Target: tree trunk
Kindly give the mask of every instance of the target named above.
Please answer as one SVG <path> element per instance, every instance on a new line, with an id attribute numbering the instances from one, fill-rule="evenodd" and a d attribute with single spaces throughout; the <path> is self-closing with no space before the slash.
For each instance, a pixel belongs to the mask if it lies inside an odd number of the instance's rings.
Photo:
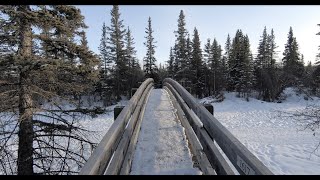
<path id="1" fill-rule="evenodd" d="M 32 109 L 31 111 L 32 104 L 32 100 L 30 95 L 28 92 L 27 88 L 22 84 L 20 87 L 19 108 L 19 120 L 20 122 L 18 135 L 19 139 L 18 158 L 18 175 L 32 175 L 33 173 L 33 134 L 32 113 Z M 25 80 L 21 78 L 22 79 L 22 83 Z"/>
<path id="2" fill-rule="evenodd" d="M 33 121 L 32 123 L 33 114 L 32 110 L 33 102 L 31 94 L 28 87 L 30 80 L 30 76 L 27 68 L 23 67 L 20 71 L 19 100 L 19 129 L 18 136 L 19 140 L 18 155 L 18 159 L 17 163 L 18 167 L 18 175 L 33 175 Z M 20 45 L 18 53 L 23 60 L 27 60 L 31 57 L 32 53 L 32 32 L 31 25 L 27 18 L 21 15 L 20 20 Z M 27 13 L 31 10 L 29 6 L 19 6 L 18 11 Z"/>

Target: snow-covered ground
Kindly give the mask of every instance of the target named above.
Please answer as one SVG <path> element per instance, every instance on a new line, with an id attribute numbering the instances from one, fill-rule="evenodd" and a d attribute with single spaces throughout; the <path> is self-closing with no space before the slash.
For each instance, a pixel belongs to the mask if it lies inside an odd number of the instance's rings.
<path id="1" fill-rule="evenodd" d="M 86 130 L 93 131 L 93 132 L 89 134 L 88 138 L 93 142 L 95 143 L 99 143 L 107 132 L 113 123 L 114 121 L 114 107 L 119 105 L 124 106 L 128 103 L 128 100 L 121 100 L 121 101 L 116 104 L 116 105 L 109 106 L 106 108 L 107 112 L 105 114 L 97 115 L 97 117 L 91 118 L 85 118 L 80 121 L 81 126 L 85 128 Z"/>
<path id="2" fill-rule="evenodd" d="M 219 103 L 211 103 L 214 107 L 214 116 L 237 138 L 275 174 L 320 174 L 320 150 L 313 152 L 320 141 L 319 134 L 319 130 L 313 137 L 313 132 L 309 130 L 301 131 L 302 127 L 293 119 L 284 118 L 279 112 L 293 112 L 304 109 L 308 105 L 315 104 L 320 105 L 320 98 L 313 98 L 313 100 L 305 101 L 303 95 L 297 95 L 292 88 L 287 88 L 284 92 L 288 97 L 281 103 L 270 103 L 251 98 L 249 103 L 242 98 L 235 97 L 235 93 L 225 93 L 226 99 Z M 207 98 L 200 100 L 200 102 L 211 101 Z"/>
<path id="3" fill-rule="evenodd" d="M 114 114 L 113 110 L 115 106 L 120 105 L 126 105 L 128 102 L 128 100 L 122 100 L 115 105 L 106 108 L 107 112 L 103 114 L 97 115 L 96 117 L 86 116 L 82 116 L 78 118 L 78 125 L 83 128 L 89 131 L 82 135 L 94 143 L 99 143 L 108 130 L 114 122 Z M 12 159 L 17 159 L 17 147 L 18 139 L 15 133 L 9 140 L 7 144 L 13 144 L 9 147 L 12 154 Z M 10 168 L 14 169 L 12 173 L 10 169 L 8 164 L 8 167 L 0 166 L 0 175 L 7 174 L 16 173 L 16 161 L 10 160 L 11 162 Z M 8 121 L 13 118 L 17 119 L 17 115 L 12 117 L 12 113 L 0 113 L 0 125 L 3 125 L 4 122 Z M 77 164 L 73 162 L 69 163 L 71 164 L 67 164 L 71 167 L 71 170 L 78 171 L 80 170 Z M 70 145 L 70 149 L 79 149 L 78 144 L 71 141 Z M 51 122 L 50 118 L 47 118 L 43 116 L 38 116 L 40 117 L 35 116 L 34 118 L 42 119 L 40 120 L 45 121 Z M 58 142 L 62 145 L 68 145 L 67 138 L 63 138 Z M 13 129 L 16 121 L 15 121 L 10 125 L 4 126 L 8 131 Z M 85 157 L 89 158 L 91 151 L 88 149 L 87 151 L 83 152 Z M 98 106 L 102 106 L 102 103 L 97 102 L 91 105 L 90 107 Z M 73 105 L 66 104 L 63 108 L 68 109 L 73 108 Z M 5 141 L 1 140 L 0 145 L 2 145 Z M 54 109 L 48 105 L 45 107 Z M 5 162 L 9 162 L 9 160 L 5 160 L 1 159 Z M 37 143 L 34 143 L 34 147 L 36 147 Z M 35 173 L 39 170 L 35 169 Z M 2 154 L 0 154 L 1 156 L 6 157 Z M 65 117 L 67 119 L 71 117 Z M 2 153 L 2 148 L 1 150 L 0 153 Z M 60 167 L 55 167 L 58 168 Z"/>
<path id="4" fill-rule="evenodd" d="M 131 174 L 137 175 L 146 174 L 152 175 L 157 174 L 192 175 L 201 174 L 198 168 L 194 168 L 189 148 L 187 142 L 184 130 L 178 119 L 168 93 L 165 89 L 153 89 L 149 97 L 144 115 L 132 164 L 131 170 Z"/>

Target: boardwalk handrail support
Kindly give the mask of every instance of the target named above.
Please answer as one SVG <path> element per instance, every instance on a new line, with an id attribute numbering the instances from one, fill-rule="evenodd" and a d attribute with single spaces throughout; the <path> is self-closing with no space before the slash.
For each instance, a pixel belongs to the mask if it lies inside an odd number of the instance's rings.
<path id="1" fill-rule="evenodd" d="M 208 143 L 213 144 L 213 141 L 217 143 L 233 165 L 237 170 L 240 174 L 255 175 L 272 175 L 273 173 L 255 156 L 234 136 L 202 105 L 184 88 L 180 84 L 171 78 L 167 78 L 163 80 L 163 85 L 168 87 L 172 91 L 176 91 L 176 96 L 180 96 L 180 100 L 179 104 L 182 105 L 185 101 L 184 111 L 187 110 L 186 117 L 189 113 L 189 122 L 192 118 L 190 120 L 190 110 L 192 110 L 200 120 L 204 126 L 202 127 L 196 126 L 197 123 L 191 122 L 192 127 L 203 147 L 204 146 L 208 146 Z M 209 136 L 204 137 L 207 133 Z M 211 142 L 207 142 L 209 138 Z M 209 158 L 211 154 L 207 154 Z M 215 162 L 211 162 L 212 164 L 217 163 Z"/>

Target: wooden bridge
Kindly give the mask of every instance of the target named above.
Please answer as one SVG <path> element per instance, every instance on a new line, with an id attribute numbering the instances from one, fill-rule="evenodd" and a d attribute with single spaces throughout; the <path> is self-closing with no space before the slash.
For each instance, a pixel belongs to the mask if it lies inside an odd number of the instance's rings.
<path id="1" fill-rule="evenodd" d="M 167 146 L 161 147 L 163 152 L 174 153 L 175 149 L 178 149 L 179 144 L 187 144 L 188 149 L 194 157 L 192 161 L 202 174 L 207 175 L 232 175 L 236 174 L 247 175 L 272 175 L 273 173 L 256 157 L 236 138 L 201 104 L 184 88 L 178 83 L 172 79 L 168 78 L 163 81 L 163 89 L 154 89 L 153 79 L 149 78 L 142 83 L 135 93 L 116 119 L 80 172 L 81 175 L 125 175 L 142 172 L 152 174 L 152 172 L 145 171 L 137 164 L 142 163 L 142 166 L 148 166 L 152 159 L 148 159 L 142 154 L 137 153 L 137 148 L 152 151 L 157 151 L 157 148 L 144 147 L 144 141 L 149 140 L 147 136 L 158 135 L 159 141 L 166 141 L 173 140 L 182 142 L 172 142 Z M 162 127 L 162 122 L 172 124 L 171 128 L 175 127 L 178 123 L 182 125 L 184 129 L 180 138 L 172 139 L 167 127 Z M 175 123 L 173 118 L 169 114 L 174 112 L 179 122 Z M 160 160 L 153 159 L 153 161 L 170 161 L 170 158 L 160 158 Z M 148 129 L 152 126 L 158 126 L 158 128 L 152 129 Z M 164 133 L 155 133 L 156 129 Z M 157 143 L 153 142 L 154 146 L 156 147 Z M 187 141 L 182 138 L 186 137 Z M 154 105 L 156 101 L 158 105 Z"/>

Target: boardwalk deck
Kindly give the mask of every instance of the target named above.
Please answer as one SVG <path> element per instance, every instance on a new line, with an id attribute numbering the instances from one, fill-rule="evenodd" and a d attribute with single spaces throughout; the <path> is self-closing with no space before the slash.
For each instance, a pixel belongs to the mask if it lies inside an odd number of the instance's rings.
<path id="1" fill-rule="evenodd" d="M 201 172 L 198 168 L 194 168 L 184 129 L 177 117 L 176 111 L 173 106 L 168 93 L 165 89 L 153 89 L 148 100 L 139 135 L 131 170 L 131 174 L 201 174 Z"/>

